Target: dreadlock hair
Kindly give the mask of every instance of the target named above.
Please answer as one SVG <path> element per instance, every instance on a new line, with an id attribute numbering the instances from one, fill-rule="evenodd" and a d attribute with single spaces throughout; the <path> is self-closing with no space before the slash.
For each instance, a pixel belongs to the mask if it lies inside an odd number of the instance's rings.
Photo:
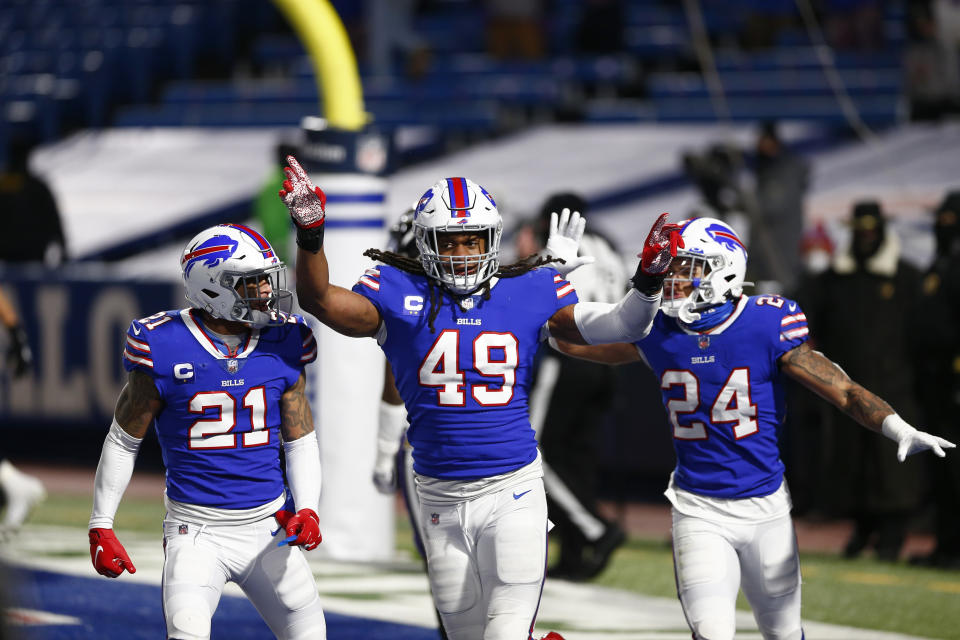
<path id="1" fill-rule="evenodd" d="M 394 252 L 372 248 L 363 252 L 364 256 L 412 274 L 425 276 L 428 282 L 430 305 L 428 317 L 428 325 L 431 333 L 435 333 L 435 320 L 439 313 L 443 294 L 442 287 L 435 283 L 433 278 L 428 277 L 419 258 L 413 258 Z M 501 265 L 493 276 L 501 278 L 510 278 L 520 276 L 538 267 L 552 263 L 565 263 L 563 259 L 548 256 L 542 257 L 530 256 L 526 259 L 507 265 Z M 486 280 L 480 288 L 483 301 L 490 300 L 490 280 Z"/>

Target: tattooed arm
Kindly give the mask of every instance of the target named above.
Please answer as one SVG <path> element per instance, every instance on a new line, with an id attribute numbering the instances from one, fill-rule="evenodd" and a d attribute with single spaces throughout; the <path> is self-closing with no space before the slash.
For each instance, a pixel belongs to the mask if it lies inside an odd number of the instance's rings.
<path id="1" fill-rule="evenodd" d="M 892 407 L 882 399 L 852 380 L 841 367 L 805 342 L 784 354 L 779 361 L 782 371 L 834 405 L 860 424 L 880 433 L 882 422 L 887 416 L 895 413 Z"/>
<path id="2" fill-rule="evenodd" d="M 898 459 L 902 462 L 910 454 L 930 448 L 939 457 L 945 457 L 944 449 L 953 448 L 954 444 L 944 439 L 916 429 L 901 418 L 888 403 L 854 381 L 835 363 L 810 347 L 808 343 L 804 343 L 782 355 L 779 361 L 781 370 L 837 407 L 863 426 L 880 433 L 898 443 Z"/>
<path id="3" fill-rule="evenodd" d="M 165 405 L 151 377 L 140 370 L 134 369 L 128 374 L 128 381 L 122 390 L 116 404 L 115 413 L 115 419 L 122 430 L 135 438 L 142 439 L 146 434 L 153 421 Z"/>
<path id="4" fill-rule="evenodd" d="M 301 373 L 297 382 L 286 390 L 281 398 L 281 431 L 284 442 L 290 442 L 303 437 L 314 431 L 314 426 L 312 414 L 305 392 L 305 373 Z"/>
<path id="5" fill-rule="evenodd" d="M 280 429 L 283 437 L 286 462 L 287 482 L 294 500 L 295 508 L 298 513 L 304 509 L 314 510 L 318 508 L 321 484 L 320 454 L 311 411 L 305 392 L 305 373 L 301 373 L 297 382 L 286 390 L 281 399 L 282 420 Z M 302 540 L 291 544 L 303 544 Z"/>

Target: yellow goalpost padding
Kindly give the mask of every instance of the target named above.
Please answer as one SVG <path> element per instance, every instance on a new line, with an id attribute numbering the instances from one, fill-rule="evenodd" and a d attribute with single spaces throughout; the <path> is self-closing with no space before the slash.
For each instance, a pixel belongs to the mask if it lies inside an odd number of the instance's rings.
<path id="1" fill-rule="evenodd" d="M 351 131 L 360 131 L 368 121 L 364 108 L 361 84 L 354 54 L 344 27 L 338 15 L 328 0 L 274 0 L 275 5 L 283 12 L 303 43 L 311 60 L 322 101 L 322 114 L 331 127 Z"/>

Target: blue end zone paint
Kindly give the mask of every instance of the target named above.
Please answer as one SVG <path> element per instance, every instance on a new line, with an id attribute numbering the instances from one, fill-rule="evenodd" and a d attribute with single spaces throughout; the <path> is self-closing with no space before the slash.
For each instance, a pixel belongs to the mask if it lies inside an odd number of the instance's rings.
<path id="1" fill-rule="evenodd" d="M 71 616 L 81 620 L 81 625 L 35 626 L 16 627 L 17 637 L 32 640 L 67 640 L 97 638 L 101 640 L 130 640 L 163 638 L 166 634 L 161 605 L 161 590 L 159 586 L 138 584 L 122 579 L 88 578 L 18 568 L 4 573 L 14 587 L 7 596 L 13 606 Z M 395 640 L 436 640 L 440 637 L 435 630 L 326 612 L 327 637 L 338 640 L 374 640 L 379 638 Z M 262 640 L 275 637 L 246 598 L 222 596 L 212 622 L 212 638 L 229 638 L 233 640 Z"/>

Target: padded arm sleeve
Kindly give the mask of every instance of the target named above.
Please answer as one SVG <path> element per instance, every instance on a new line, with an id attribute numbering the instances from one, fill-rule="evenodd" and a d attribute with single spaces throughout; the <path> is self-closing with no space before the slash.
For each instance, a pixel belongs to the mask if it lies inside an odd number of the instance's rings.
<path id="1" fill-rule="evenodd" d="M 315 511 L 318 509 L 321 486 L 321 473 L 320 454 L 316 432 L 313 431 L 303 437 L 284 443 L 287 480 L 293 498 L 296 511 L 308 508 Z"/>
<path id="2" fill-rule="evenodd" d="M 579 330 L 587 344 L 600 344 L 622 342 L 633 343 L 645 337 L 649 332 L 661 302 L 661 292 L 651 297 L 632 288 L 619 303 L 614 304 L 597 302 L 578 302 L 574 309 L 574 319 Z"/>
<path id="3" fill-rule="evenodd" d="M 114 418 L 105 440 L 96 473 L 92 514 L 89 523 L 89 528 L 112 529 L 114 518 L 124 492 L 130 481 L 138 452 L 143 439 L 138 439 L 124 431 Z"/>
<path id="4" fill-rule="evenodd" d="M 395 456 L 400 447 L 401 438 L 406 428 L 406 410 L 403 404 L 395 405 L 381 400 L 380 405 L 377 444 L 377 450 L 378 456 L 390 457 Z"/>

